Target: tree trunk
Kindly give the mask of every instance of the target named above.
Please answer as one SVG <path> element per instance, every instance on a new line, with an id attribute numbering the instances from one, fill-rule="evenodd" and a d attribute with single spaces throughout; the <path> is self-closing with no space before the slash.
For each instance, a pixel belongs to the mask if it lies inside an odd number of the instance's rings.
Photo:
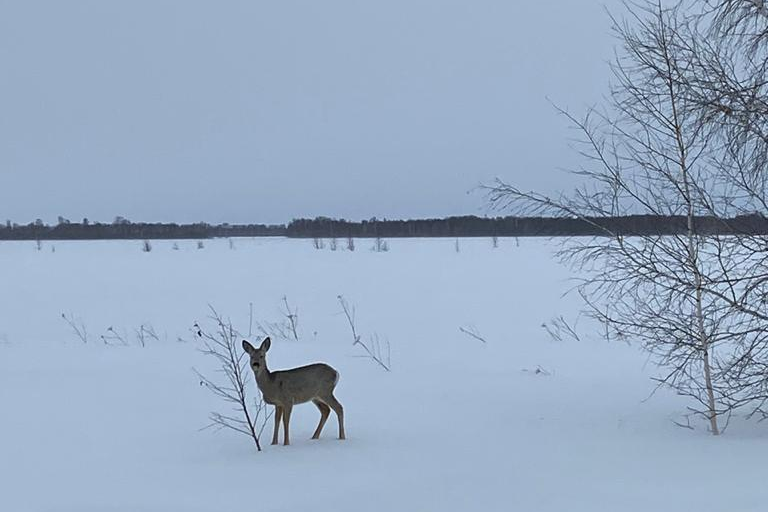
<path id="1" fill-rule="evenodd" d="M 705 328 L 702 301 L 702 279 L 700 270 L 698 266 L 698 253 L 695 243 L 694 208 L 690 193 L 685 165 L 683 163 L 683 176 L 688 209 L 687 214 L 688 242 L 688 256 L 694 275 L 695 297 L 695 308 L 696 324 L 702 358 L 707 398 L 707 402 L 711 431 L 713 435 L 720 435 L 717 421 L 716 404 L 712 382 L 710 362 L 710 344 Z"/>

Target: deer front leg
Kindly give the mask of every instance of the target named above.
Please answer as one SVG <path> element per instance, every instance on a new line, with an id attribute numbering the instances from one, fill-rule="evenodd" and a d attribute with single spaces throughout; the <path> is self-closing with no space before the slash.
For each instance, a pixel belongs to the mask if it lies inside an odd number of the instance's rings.
<path id="1" fill-rule="evenodd" d="M 288 404 L 283 406 L 283 417 L 284 439 L 284 445 L 290 445 L 289 438 L 289 427 L 290 417 L 292 410 L 292 404 Z"/>
<path id="2" fill-rule="evenodd" d="M 275 405 L 274 417 L 275 421 L 274 426 L 273 436 L 271 444 L 276 446 L 278 443 L 278 439 L 279 427 L 280 423 L 283 413 L 282 407 Z"/>

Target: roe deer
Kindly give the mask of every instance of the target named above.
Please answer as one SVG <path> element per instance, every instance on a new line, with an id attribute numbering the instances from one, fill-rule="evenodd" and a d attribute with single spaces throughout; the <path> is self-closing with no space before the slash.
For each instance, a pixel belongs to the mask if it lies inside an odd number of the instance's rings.
<path id="1" fill-rule="evenodd" d="M 284 445 L 289 445 L 289 423 L 293 405 L 311 401 L 317 406 L 321 414 L 320 421 L 311 439 L 318 439 L 332 408 L 338 417 L 339 429 L 339 439 L 345 439 L 343 407 L 332 394 L 339 378 L 338 372 L 327 364 L 317 363 L 292 369 L 272 372 L 268 368 L 266 362 L 266 354 L 272 343 L 268 336 L 256 350 L 246 339 L 242 341 L 243 348 L 250 357 L 250 364 L 255 376 L 257 385 L 263 396 L 264 401 L 275 406 L 274 416 L 275 420 L 272 444 L 278 444 L 279 425 L 282 417 L 284 433 Z"/>

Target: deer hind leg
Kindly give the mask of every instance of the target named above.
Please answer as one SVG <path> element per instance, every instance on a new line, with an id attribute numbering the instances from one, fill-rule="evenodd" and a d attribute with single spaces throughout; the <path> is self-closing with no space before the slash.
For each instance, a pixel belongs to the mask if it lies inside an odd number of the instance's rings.
<path id="1" fill-rule="evenodd" d="M 274 417 L 275 422 L 274 423 L 274 427 L 273 436 L 271 444 L 276 446 L 278 443 L 278 439 L 279 427 L 283 412 L 283 408 L 279 406 L 275 406 Z"/>
<path id="2" fill-rule="evenodd" d="M 290 418 L 292 410 L 292 404 L 288 404 L 283 406 L 283 417 L 284 439 L 284 445 L 290 445 L 289 436 L 289 426 Z"/>
<path id="3" fill-rule="evenodd" d="M 318 408 L 320 410 L 321 416 L 319 423 L 311 439 L 319 439 L 322 430 L 330 414 L 331 409 L 328 405 L 321 401 L 316 399 L 312 401 Z"/>
<path id="4" fill-rule="evenodd" d="M 338 419 L 339 427 L 339 439 L 345 439 L 344 420 L 344 414 L 342 405 L 340 404 L 332 394 L 331 394 L 326 397 L 321 398 L 336 414 Z"/>

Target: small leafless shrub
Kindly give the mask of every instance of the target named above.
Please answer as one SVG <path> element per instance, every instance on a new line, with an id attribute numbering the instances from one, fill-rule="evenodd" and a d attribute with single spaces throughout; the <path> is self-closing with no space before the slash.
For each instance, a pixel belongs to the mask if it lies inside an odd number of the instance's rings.
<path id="1" fill-rule="evenodd" d="M 323 239 L 316 237 L 314 238 L 313 239 L 313 247 L 317 250 L 325 249 L 324 248 L 324 243 Z"/>
<path id="2" fill-rule="evenodd" d="M 146 341 L 151 339 L 159 342 L 159 337 L 156 333 L 154 327 L 150 324 L 142 324 L 139 328 L 135 330 L 136 338 L 141 347 L 146 347 Z"/>
<path id="3" fill-rule="evenodd" d="M 177 242 L 174 242 L 172 246 L 172 250 L 178 251 L 179 250 L 179 246 Z"/>
<path id="4" fill-rule="evenodd" d="M 290 326 L 286 322 L 280 321 L 276 322 L 264 321 L 255 321 L 255 326 L 258 333 L 262 336 L 285 340 L 290 340 L 291 338 Z"/>
<path id="5" fill-rule="evenodd" d="M 149 240 L 144 240 L 142 243 L 141 250 L 142 248 L 142 252 L 147 252 L 145 253 L 151 252 L 152 248 L 152 246 Z"/>
<path id="6" fill-rule="evenodd" d="M 299 338 L 298 332 L 299 320 L 298 307 L 291 307 L 288 301 L 287 296 L 283 296 L 280 311 L 282 318 L 279 322 L 274 322 L 264 321 L 255 323 L 257 330 L 265 337 L 274 337 L 279 339 L 288 340 L 292 339 L 298 342 Z M 252 317 L 251 311 L 251 322 L 253 322 Z"/>
<path id="7" fill-rule="evenodd" d="M 347 238 L 347 250 L 353 252 L 355 251 L 355 245 L 354 238 L 350 236 L 350 237 Z"/>
<path id="8" fill-rule="evenodd" d="M 251 387 L 256 389 L 257 396 L 253 399 L 247 392 L 251 379 L 246 355 L 239 347 L 243 336 L 235 330 L 230 322 L 225 320 L 211 306 L 209 319 L 215 324 L 214 330 L 208 331 L 195 322 L 194 329 L 195 336 L 201 344 L 201 352 L 217 361 L 219 365 L 214 377 L 209 377 L 197 370 L 193 369 L 199 379 L 199 383 L 229 406 L 231 410 L 226 412 L 212 411 L 209 416 L 210 424 L 203 429 L 211 428 L 216 430 L 229 429 L 249 437 L 255 444 L 257 451 L 261 451 L 260 437 L 271 415 L 268 411 L 259 391 L 255 385 Z"/>
<path id="9" fill-rule="evenodd" d="M 100 336 L 100 337 L 105 345 L 114 345 L 118 344 L 123 345 L 127 345 L 125 333 L 121 334 L 115 329 L 111 326 L 107 328 L 105 333 Z"/>
<path id="10" fill-rule="evenodd" d="M 329 242 L 329 247 L 331 251 L 335 251 L 338 249 L 338 245 L 337 240 L 334 236 L 334 238 L 331 238 Z"/>
<path id="11" fill-rule="evenodd" d="M 383 241 L 380 237 L 376 237 L 372 249 L 375 252 L 388 252 L 389 249 L 388 244 L 384 239 Z"/>
<path id="12" fill-rule="evenodd" d="M 73 314 L 70 313 L 68 317 L 65 313 L 62 313 L 61 316 L 64 321 L 68 324 L 76 336 L 84 343 L 88 343 L 88 335 L 86 327 L 82 320 L 78 318 L 76 319 Z"/>
<path id="13" fill-rule="evenodd" d="M 202 240 L 198 240 L 200 241 L 197 241 L 197 249 L 199 250 L 204 249 L 204 242 Z"/>
<path id="14" fill-rule="evenodd" d="M 542 323 L 541 326 L 547 332 L 551 339 L 558 342 L 562 342 L 566 340 L 581 341 L 575 329 L 575 325 L 572 325 L 561 315 L 547 322 Z"/>
<path id="15" fill-rule="evenodd" d="M 359 346 L 366 352 L 362 357 L 370 359 L 387 371 L 391 371 L 391 348 L 388 339 L 382 343 L 377 333 L 371 335 L 368 343 L 363 342 L 360 335 L 358 334 L 355 322 L 355 307 L 349 305 L 343 296 L 339 295 L 337 298 L 342 308 L 342 311 L 346 318 L 352 334 L 353 340 L 353 346 Z"/>

